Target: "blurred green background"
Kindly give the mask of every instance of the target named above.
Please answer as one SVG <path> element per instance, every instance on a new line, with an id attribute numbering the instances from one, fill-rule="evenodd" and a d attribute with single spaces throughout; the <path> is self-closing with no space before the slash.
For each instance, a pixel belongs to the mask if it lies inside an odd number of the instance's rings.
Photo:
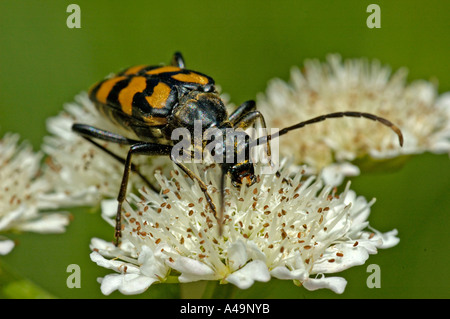
<path id="1" fill-rule="evenodd" d="M 363 57 L 376 58 L 395 69 L 406 65 L 410 71 L 409 79 L 438 80 L 440 93 L 450 91 L 450 2 L 437 0 L 419 1 L 351 1 L 347 0 L 297 1 L 135 1 L 59 1 L 0 0 L 0 134 L 10 131 L 17 132 L 38 150 L 46 133 L 45 124 L 47 118 L 61 111 L 64 103 L 72 101 L 74 96 L 107 74 L 135 64 L 156 64 L 169 61 L 174 50 L 183 51 L 188 67 L 213 76 L 235 104 L 255 98 L 257 93 L 264 91 L 269 80 L 277 76 L 287 81 L 291 65 L 301 65 L 305 58 L 324 58 L 329 53 L 339 52 L 344 58 Z M 447 154 L 439 155 L 424 154 L 413 158 L 399 171 L 380 174 L 369 174 L 352 179 L 352 189 L 369 199 L 377 197 L 370 219 L 371 225 L 381 231 L 399 229 L 400 245 L 371 256 L 365 265 L 349 269 L 341 274 L 349 281 L 345 293 L 339 296 L 328 290 L 310 292 L 287 281 L 272 280 L 269 284 L 256 284 L 249 289 L 238 293 L 235 297 L 276 298 L 450 298 L 449 268 L 450 162 Z M 59 235 L 20 234 L 8 236 L 19 243 L 10 254 L 1 258 L 1 264 L 14 273 L 14 278 L 25 278 L 54 296 L 64 298 L 103 298 L 96 279 L 110 272 L 95 265 L 89 258 L 89 242 L 92 237 L 112 238 L 112 229 L 103 222 L 98 213 L 79 208 L 72 210 L 74 218 L 66 233 Z M 155 285 L 138 298 L 161 298 L 178 297 L 178 285 Z M 375 2 L 381 7 L 381 29 L 370 29 L 366 26 L 367 6 Z M 77 3 L 81 9 L 81 29 L 69 29 L 66 25 L 67 5 Z M 366 267 L 373 262 L 381 267 L 381 288 L 368 289 Z M 81 289 L 66 287 L 68 264 L 78 264 L 81 268 Z M 14 288 L 3 283 L 1 298 L 14 296 Z M 120 298 L 122 294 L 114 293 L 111 297 Z"/>

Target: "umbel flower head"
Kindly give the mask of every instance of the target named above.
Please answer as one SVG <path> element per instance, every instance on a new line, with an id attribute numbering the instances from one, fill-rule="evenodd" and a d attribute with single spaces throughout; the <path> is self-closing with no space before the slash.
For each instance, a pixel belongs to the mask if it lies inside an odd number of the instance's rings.
<path id="1" fill-rule="evenodd" d="M 110 242 L 95 238 L 91 242 L 91 259 L 100 266 L 110 269 L 115 272 L 100 279 L 102 292 L 107 295 L 117 289 L 124 294 L 142 294 L 151 284 L 177 281 L 183 283 L 204 280 L 234 285 L 242 289 L 252 286 L 255 281 L 267 282 L 272 278 L 287 279 L 310 290 L 326 288 L 342 294 L 346 285 L 345 278 L 324 275 L 336 273 L 353 266 L 364 264 L 370 254 L 377 254 L 377 248 L 387 248 L 398 244 L 397 230 L 383 234 L 375 230 L 368 230 L 368 219 L 373 201 L 368 202 L 347 187 L 340 195 L 335 188 L 324 185 L 320 178 L 306 177 L 301 172 L 292 177 L 288 176 L 288 167 L 281 169 L 277 175 L 259 175 L 258 180 L 253 186 L 236 189 L 228 179 L 225 191 L 225 210 L 222 236 L 218 235 L 217 222 L 209 207 L 199 186 L 175 168 L 170 179 L 158 173 L 156 177 L 161 188 L 161 194 L 142 188 L 139 197 L 132 194 L 130 203 L 125 205 L 125 209 L 121 244 L 117 248 Z M 218 183 L 222 172 L 215 164 L 201 168 L 197 173 L 207 183 L 209 191 L 215 203 L 219 201 Z M 113 227 L 116 208 L 116 201 L 103 201 L 103 216 Z M 257 173 L 261 167 L 256 165 Z"/>
<path id="2" fill-rule="evenodd" d="M 28 231 L 42 233 L 59 233 L 64 231 L 69 219 L 67 214 L 54 212 L 52 213 L 45 213 L 45 211 L 56 208 L 45 200 L 44 195 L 51 190 L 51 185 L 47 179 L 42 175 L 40 169 L 42 154 L 33 152 L 31 146 L 25 143 L 19 144 L 19 135 L 15 134 L 6 134 L 0 141 L 0 234 L 15 231 Z M 13 241 L 0 236 L 0 255 L 9 253 L 14 246 Z"/>
<path id="3" fill-rule="evenodd" d="M 391 75 L 391 68 L 381 65 L 378 60 L 354 59 L 342 60 L 339 55 L 328 55 L 326 63 L 315 60 L 306 60 L 303 70 L 292 68 L 289 84 L 277 78 L 271 81 L 265 94 L 260 94 L 258 100 L 258 108 L 266 117 L 269 127 L 282 128 L 323 114 L 344 111 L 354 111 L 371 113 L 383 117 L 396 124 L 402 131 L 405 141 L 402 148 L 398 147 L 396 137 L 385 127 L 377 123 L 362 119 L 344 118 L 318 123 L 290 133 L 290 138 L 280 138 L 280 153 L 284 155 L 294 155 L 296 164 L 306 164 L 317 171 L 331 164 L 353 161 L 357 159 L 384 160 L 400 156 L 425 152 L 442 153 L 450 153 L 450 92 L 439 96 L 435 84 L 425 81 L 415 81 L 410 84 L 406 84 L 407 70 L 401 69 Z M 347 167 L 341 171 L 353 174 L 359 173 Z"/>

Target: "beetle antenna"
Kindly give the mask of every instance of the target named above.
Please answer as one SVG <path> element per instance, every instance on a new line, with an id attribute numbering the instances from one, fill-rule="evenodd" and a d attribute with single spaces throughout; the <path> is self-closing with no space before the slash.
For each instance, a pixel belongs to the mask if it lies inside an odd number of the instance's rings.
<path id="1" fill-rule="evenodd" d="M 291 131 L 302 128 L 308 125 L 323 121 L 330 118 L 353 117 L 371 119 L 369 120 L 377 121 L 386 126 L 390 128 L 397 134 L 399 141 L 400 146 L 403 146 L 403 136 L 401 130 L 394 124 L 388 120 L 384 118 L 369 113 L 359 112 L 348 111 L 344 112 L 336 112 L 323 115 L 304 121 L 288 127 L 286 127 L 277 132 L 273 134 L 261 137 L 256 140 L 252 142 L 252 146 L 260 145 L 262 143 L 266 143 L 266 139 L 273 139 L 286 134 Z"/>

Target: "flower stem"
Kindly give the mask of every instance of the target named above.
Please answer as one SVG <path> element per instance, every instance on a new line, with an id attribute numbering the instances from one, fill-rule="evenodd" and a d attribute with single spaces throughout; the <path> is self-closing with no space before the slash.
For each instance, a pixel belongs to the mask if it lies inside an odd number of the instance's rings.
<path id="1" fill-rule="evenodd" d="M 232 299 L 235 293 L 236 289 L 237 289 L 235 285 L 229 284 L 222 284 L 218 281 L 209 281 L 206 285 L 205 289 L 202 296 L 203 299 Z"/>
<path id="2" fill-rule="evenodd" d="M 178 277 L 176 276 L 168 276 L 164 282 L 164 283 L 168 283 L 169 285 L 169 283 L 173 284 L 174 283 L 179 284 Z"/>

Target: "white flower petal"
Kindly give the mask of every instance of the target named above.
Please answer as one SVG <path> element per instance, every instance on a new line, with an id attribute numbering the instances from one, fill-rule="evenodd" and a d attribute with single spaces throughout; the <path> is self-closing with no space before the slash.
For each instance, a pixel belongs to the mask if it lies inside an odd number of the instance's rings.
<path id="1" fill-rule="evenodd" d="M 128 295 L 141 293 L 147 290 L 156 279 L 136 274 L 110 274 L 101 279 L 101 290 L 103 294 L 108 295 L 112 293 L 113 291 L 118 290 L 123 294 Z"/>
<path id="2" fill-rule="evenodd" d="M 118 202 L 116 199 L 105 199 L 107 200 L 102 200 L 101 205 L 101 209 L 102 215 L 103 215 L 110 218 L 115 216 L 117 212 L 117 208 Z"/>
<path id="3" fill-rule="evenodd" d="M 121 287 L 119 289 L 120 292 L 127 295 L 132 294 L 139 294 L 147 290 L 150 285 L 157 281 L 159 279 L 146 276 L 143 276 L 135 274 L 126 274 L 124 275 L 123 276 L 123 283 Z"/>
<path id="4" fill-rule="evenodd" d="M 343 271 L 349 268 L 354 266 L 363 265 L 369 257 L 369 251 L 361 245 L 354 247 L 351 245 L 340 245 L 337 247 L 333 247 L 332 251 L 325 254 L 316 262 L 315 262 L 311 272 L 316 274 L 321 273 L 334 273 Z M 342 257 L 337 258 L 336 252 Z"/>
<path id="5" fill-rule="evenodd" d="M 309 272 L 305 269 L 299 269 L 289 270 L 287 267 L 283 266 L 279 266 L 270 271 L 270 273 L 273 277 L 284 280 L 298 280 L 302 281 L 308 278 L 309 274 Z"/>
<path id="6" fill-rule="evenodd" d="M 92 250 L 97 249 L 112 249 L 114 248 L 114 244 L 112 242 L 103 240 L 104 239 L 96 238 L 92 238 L 91 241 L 90 247 Z"/>
<path id="7" fill-rule="evenodd" d="M 243 241 L 242 240 L 238 240 L 238 241 L 232 244 L 228 250 L 227 254 L 228 256 L 228 260 L 231 271 L 234 271 L 242 267 L 248 260 L 247 249 Z"/>
<path id="8" fill-rule="evenodd" d="M 266 266 L 263 262 L 259 260 L 255 260 L 250 262 L 240 269 L 227 276 L 226 280 L 230 283 L 235 285 L 241 289 L 246 289 L 253 285 L 254 281 L 266 282 L 270 280 L 270 274 Z"/>
<path id="9" fill-rule="evenodd" d="M 203 280 L 212 280 L 217 279 L 217 276 L 212 268 L 199 261 L 190 258 L 184 257 L 179 257 L 174 263 L 169 265 L 172 268 L 180 272 L 181 274 L 178 278 L 180 282 L 189 282 Z"/>
<path id="10" fill-rule="evenodd" d="M 266 260 L 266 255 L 262 252 L 260 247 L 254 242 L 252 241 L 248 241 L 247 244 L 247 249 L 248 259 L 255 260 L 260 260 L 264 262 L 265 264 Z"/>
<path id="11" fill-rule="evenodd" d="M 151 248 L 147 246 L 143 246 L 138 258 L 138 262 L 141 266 L 140 267 L 140 271 L 142 274 L 150 277 L 154 277 L 160 279 L 164 278 L 166 273 L 168 272 L 168 268 L 162 259 L 157 258 Z"/>
<path id="12" fill-rule="evenodd" d="M 398 233 L 398 229 L 394 229 L 386 233 L 376 232 L 375 239 L 379 237 L 380 239 L 381 237 L 382 243 L 376 247 L 379 247 L 377 248 L 385 249 L 393 247 L 397 245 L 400 241 L 401 240 L 397 237 Z"/>
<path id="13" fill-rule="evenodd" d="M 105 268 L 114 270 L 118 272 L 125 272 L 125 270 L 127 274 L 139 274 L 139 267 L 130 264 L 120 260 L 110 260 L 105 258 L 100 254 L 99 253 L 94 251 L 90 255 L 91 260 L 97 264 L 98 265 Z"/>
<path id="14" fill-rule="evenodd" d="M 21 205 L 15 209 L 0 217 L 0 231 L 8 230 L 10 228 L 15 227 L 12 225 L 19 223 L 22 216 L 26 215 L 27 211 L 27 208 L 25 204 Z"/>
<path id="15" fill-rule="evenodd" d="M 7 240 L 1 240 L 0 238 L 0 255 L 6 255 L 13 249 L 15 245 L 14 241 L 6 239 Z"/>
<path id="16" fill-rule="evenodd" d="M 48 213 L 46 214 L 40 214 L 40 218 L 36 220 L 23 223 L 17 228 L 23 231 L 30 231 L 38 233 L 61 233 L 65 231 L 65 227 L 69 224 L 69 214 L 53 213 Z"/>
<path id="17" fill-rule="evenodd" d="M 358 167 L 349 163 L 341 163 L 337 164 L 332 164 L 325 167 L 322 171 L 322 175 L 321 175 L 324 180 L 325 184 L 331 186 L 337 186 L 341 185 L 345 177 L 352 176 L 356 176 L 360 174 L 360 171 Z"/>
<path id="18" fill-rule="evenodd" d="M 293 259 L 293 263 L 288 265 L 282 266 L 278 266 L 271 270 L 271 275 L 279 279 L 288 280 L 288 279 L 304 281 L 308 278 L 310 271 L 309 266 L 308 269 L 300 253 L 301 252 L 297 252 Z"/>
<path id="19" fill-rule="evenodd" d="M 366 250 L 368 254 L 375 254 L 379 251 L 377 249 L 381 244 L 382 246 L 382 241 L 380 237 L 375 240 L 373 238 L 369 239 L 369 237 L 373 235 L 372 234 L 365 232 L 361 234 L 361 239 L 360 237 L 357 241 L 358 244 L 357 247 L 361 247 L 365 250 Z"/>
<path id="20" fill-rule="evenodd" d="M 322 276 L 322 277 L 317 279 L 315 278 L 310 278 L 304 281 L 302 284 L 305 288 L 311 291 L 312 291 L 325 288 L 331 290 L 337 294 L 341 294 L 344 292 L 347 282 L 344 278 L 340 277 L 326 277 Z"/>

